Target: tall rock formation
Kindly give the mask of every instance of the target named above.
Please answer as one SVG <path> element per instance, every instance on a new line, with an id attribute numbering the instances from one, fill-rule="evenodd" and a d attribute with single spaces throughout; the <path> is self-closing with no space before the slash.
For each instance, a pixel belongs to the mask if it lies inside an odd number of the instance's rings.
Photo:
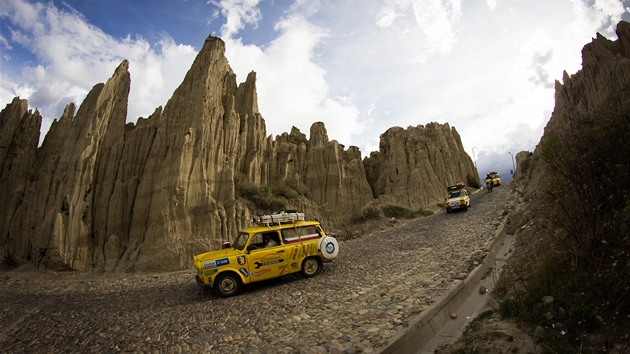
<path id="1" fill-rule="evenodd" d="M 556 81 L 555 86 L 555 107 L 550 119 L 545 128 L 540 142 L 533 153 L 519 153 L 516 158 L 519 165 L 515 174 L 515 180 L 521 180 L 528 177 L 527 190 L 527 195 L 533 195 L 545 179 L 545 172 L 544 165 L 539 163 L 543 145 L 550 137 L 555 136 L 561 139 L 570 139 L 573 131 L 575 124 L 583 124 L 587 119 L 591 119 L 595 113 L 617 102 L 630 99 L 630 23 L 622 21 L 617 24 L 616 32 L 619 39 L 612 41 L 599 34 L 582 49 L 582 69 L 570 76 L 565 71 L 563 77 L 563 83 Z M 527 166 L 526 170 L 521 166 Z"/>
<path id="2" fill-rule="evenodd" d="M 32 112 L 27 110 L 27 101 L 15 97 L 10 105 L 0 112 L 0 204 L 4 210 L 0 214 L 0 240 L 2 244 L 8 242 L 5 236 L 9 234 L 9 227 L 13 218 L 23 199 L 31 180 L 31 167 L 34 163 L 36 150 L 39 138 L 42 119 L 38 111 Z"/>
<path id="3" fill-rule="evenodd" d="M 619 39 L 615 41 L 609 40 L 598 33 L 591 43 L 585 45 L 582 50 L 582 69 L 570 76 L 564 71 L 563 76 L 563 83 L 556 81 L 555 86 L 555 106 L 551 117 L 545 129 L 545 135 L 557 131 L 566 131 L 573 121 L 579 121 L 602 107 L 610 98 L 620 94 L 627 95 L 630 87 L 630 72 L 628 68 L 630 59 L 630 23 L 622 21 L 617 26 L 616 32 Z"/>
<path id="4" fill-rule="evenodd" d="M 190 267 L 195 254 L 217 248 L 247 225 L 251 215 L 275 210 L 262 210 L 236 194 L 235 176 L 243 176 L 255 186 L 267 186 L 277 183 L 291 184 L 305 195 L 288 200 L 286 207 L 304 210 L 310 218 L 319 219 L 329 229 L 342 225 L 374 197 L 367 176 L 377 179 L 378 193 L 413 208 L 441 200 L 443 187 L 472 173 L 472 163 L 461 147 L 461 141 L 454 129 L 436 124 L 405 130 L 396 128 L 383 134 L 379 158 L 365 165 L 358 147 L 346 148 L 334 140 L 330 141 L 323 123 L 313 123 L 308 138 L 296 128 L 273 139 L 266 135 L 265 121 L 258 110 L 254 71 L 239 85 L 225 57 L 225 43 L 218 38 L 208 37 L 182 83 L 166 105 L 158 108 L 147 118 L 139 118 L 136 124 L 125 123 L 130 82 L 127 61 L 123 61 L 106 83 L 95 85 L 76 112 L 74 104 L 68 105 L 59 120 L 54 121 L 41 146 L 37 147 L 41 118 L 38 113 L 27 112 L 27 101 L 16 99 L 0 113 L 0 199 L 6 207 L 1 213 L 0 246 L 39 267 L 58 270 L 149 271 L 185 269 Z"/>
<path id="5" fill-rule="evenodd" d="M 467 176 L 478 176 L 473 162 L 465 152 L 459 135 L 456 130 L 447 124 L 430 123 L 425 126 L 419 125 L 415 127 L 410 126 L 406 130 L 400 127 L 392 127 L 380 136 L 379 153 L 373 153 L 363 161 L 368 171 L 367 178 L 370 182 L 375 196 L 383 200 L 383 203 L 399 205 L 415 210 L 426 207 L 443 199 L 446 187 L 461 181 L 467 183 Z"/>

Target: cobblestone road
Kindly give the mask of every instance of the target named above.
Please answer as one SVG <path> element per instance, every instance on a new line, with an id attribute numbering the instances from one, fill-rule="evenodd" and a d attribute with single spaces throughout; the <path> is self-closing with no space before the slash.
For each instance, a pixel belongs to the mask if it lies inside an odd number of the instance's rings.
<path id="1" fill-rule="evenodd" d="M 200 290 L 194 280 L 192 271 L 163 274 L 136 274 L 93 276 L 47 272 L 3 272 L 0 284 L 0 353 L 104 353 L 108 352 L 175 353 L 369 353 L 384 345 L 396 332 L 405 329 L 411 317 L 420 313 L 470 272 L 483 257 L 513 199 L 508 183 L 489 193 L 483 190 L 474 195 L 468 211 L 448 214 L 442 210 L 430 217 L 415 219 L 397 227 L 359 238 L 340 242 L 340 254 L 334 262 L 325 264 L 322 272 L 314 278 L 291 276 L 245 287 L 240 295 L 225 299 Z"/>

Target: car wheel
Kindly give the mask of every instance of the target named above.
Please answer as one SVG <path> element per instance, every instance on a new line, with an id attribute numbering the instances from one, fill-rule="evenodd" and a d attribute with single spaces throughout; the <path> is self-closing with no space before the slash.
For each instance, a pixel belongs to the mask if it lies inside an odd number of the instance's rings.
<path id="1" fill-rule="evenodd" d="M 308 277 L 312 277 L 318 274 L 322 266 L 322 264 L 321 260 L 317 257 L 310 257 L 305 259 L 302 263 L 302 267 L 301 272 L 304 276 Z"/>
<path id="2" fill-rule="evenodd" d="M 218 275 L 216 279 L 213 286 L 214 289 L 217 294 L 223 297 L 228 297 L 233 296 L 239 293 L 241 286 L 241 280 L 237 275 L 228 272 Z"/>

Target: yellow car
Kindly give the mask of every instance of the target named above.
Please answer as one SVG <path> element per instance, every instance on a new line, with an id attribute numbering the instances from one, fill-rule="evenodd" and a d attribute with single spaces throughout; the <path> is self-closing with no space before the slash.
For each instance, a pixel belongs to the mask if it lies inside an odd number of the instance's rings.
<path id="1" fill-rule="evenodd" d="M 499 174 L 496 172 L 491 172 L 487 174 L 485 181 L 486 185 L 489 185 L 491 182 L 493 186 L 500 186 L 501 184 L 501 182 Z"/>
<path id="2" fill-rule="evenodd" d="M 464 186 L 463 182 L 460 182 L 456 185 L 447 187 L 448 196 L 445 199 L 445 206 L 447 213 L 451 213 L 453 210 L 462 209 L 466 212 L 470 204 L 470 198 L 468 193 Z"/>
<path id="3" fill-rule="evenodd" d="M 339 246 L 335 238 L 326 235 L 317 221 L 303 221 L 303 213 L 280 213 L 263 216 L 257 220 L 258 225 L 241 231 L 233 243 L 226 242 L 223 249 L 200 254 L 194 257 L 194 266 L 196 270 L 196 281 L 203 288 L 212 288 L 219 295 L 225 297 L 233 296 L 239 293 L 243 284 L 255 282 L 278 277 L 293 273 L 300 272 L 307 277 L 313 277 L 321 270 L 323 263 L 332 261 L 338 254 Z"/>

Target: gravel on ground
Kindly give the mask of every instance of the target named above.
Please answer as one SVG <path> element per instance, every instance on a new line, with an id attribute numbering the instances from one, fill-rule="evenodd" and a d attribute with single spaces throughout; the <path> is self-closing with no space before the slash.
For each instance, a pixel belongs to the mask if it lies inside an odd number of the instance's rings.
<path id="1" fill-rule="evenodd" d="M 501 222 L 509 211 L 515 197 L 509 182 L 488 192 L 484 189 L 474 193 L 469 210 L 447 214 L 443 209 L 431 216 L 405 221 L 386 221 L 391 227 L 366 233 L 363 237 L 340 241 L 340 253 L 333 262 L 324 264 L 322 272 L 312 279 L 294 275 L 246 286 L 238 297 L 222 298 L 199 288 L 194 279 L 194 271 L 148 274 L 144 273 L 95 275 L 70 272 L 4 270 L 0 274 L 0 348 L 7 353 L 106 353 L 110 352 L 167 353 L 370 353 L 381 347 L 398 332 L 406 329 L 410 320 L 427 308 L 465 277 L 484 258 Z"/>

